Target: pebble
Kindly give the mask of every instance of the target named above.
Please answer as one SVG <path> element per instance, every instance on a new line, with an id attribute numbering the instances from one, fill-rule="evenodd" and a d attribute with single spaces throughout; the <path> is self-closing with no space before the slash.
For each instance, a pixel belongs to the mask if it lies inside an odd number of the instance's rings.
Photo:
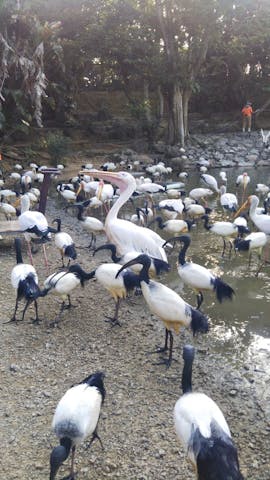
<path id="1" fill-rule="evenodd" d="M 14 373 L 20 370 L 20 367 L 18 365 L 14 364 L 10 364 L 9 368 L 11 372 L 15 372 Z"/>

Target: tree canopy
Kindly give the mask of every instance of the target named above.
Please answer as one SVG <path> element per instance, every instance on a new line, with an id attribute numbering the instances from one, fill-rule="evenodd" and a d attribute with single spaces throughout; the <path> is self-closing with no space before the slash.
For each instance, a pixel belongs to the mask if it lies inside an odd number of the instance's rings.
<path id="1" fill-rule="evenodd" d="M 0 0 L 0 134 L 18 129 L 25 129 L 35 126 L 41 127 L 49 121 L 66 122 L 70 108 L 81 94 L 91 91 L 105 91 L 112 95 L 114 91 L 123 91 L 132 112 L 142 124 L 149 139 L 153 139 L 162 119 L 167 123 L 166 140 L 170 143 L 184 143 L 189 133 L 188 119 L 190 110 L 214 112 L 239 108 L 247 98 L 261 105 L 268 101 L 270 88 L 269 78 L 270 64 L 269 54 L 270 40 L 268 29 L 270 18 L 270 5 L 268 0 L 253 2 L 249 0 L 81 0 Z"/>

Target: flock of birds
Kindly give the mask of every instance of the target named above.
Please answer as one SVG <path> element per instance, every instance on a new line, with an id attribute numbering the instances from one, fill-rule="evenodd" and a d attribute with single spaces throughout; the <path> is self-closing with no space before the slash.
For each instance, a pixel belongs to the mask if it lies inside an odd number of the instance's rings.
<path id="1" fill-rule="evenodd" d="M 153 181 L 173 172 L 161 162 L 146 169 L 151 178 L 131 174 L 130 169 L 139 169 L 141 165 L 128 165 L 128 171 L 116 171 L 115 166 L 111 161 L 100 170 L 95 170 L 92 165 L 84 166 L 78 175 L 67 183 L 58 182 L 57 191 L 65 201 L 65 210 L 74 209 L 77 213 L 78 224 L 92 237 L 89 247 L 94 248 L 94 255 L 101 255 L 101 251 L 108 250 L 111 255 L 112 263 L 103 263 L 88 273 L 75 261 L 77 256 L 75 243 L 69 234 L 61 231 L 61 218 L 54 219 L 57 228 L 50 226 L 44 214 L 32 209 L 39 197 L 38 189 L 32 187 L 33 181 L 40 181 L 38 166 L 32 164 L 30 171 L 15 176 L 16 171 L 10 174 L 12 181 L 19 182 L 22 187 L 22 193 L 8 194 L 2 181 L 0 210 L 8 220 L 17 215 L 20 227 L 27 243 L 30 263 L 23 263 L 21 239 L 15 238 L 16 263 L 11 273 L 11 282 L 17 293 L 14 313 L 9 322 L 18 322 L 17 311 L 20 300 L 25 300 L 22 321 L 29 306 L 33 303 L 35 308 L 35 322 L 39 323 L 38 300 L 52 292 L 62 299 L 61 309 L 51 324 L 58 325 L 65 309 L 71 307 L 71 294 L 75 288 L 94 278 L 108 291 L 115 301 L 115 312 L 109 320 L 113 326 L 119 324 L 119 308 L 121 299 L 126 298 L 130 291 L 141 292 L 150 311 L 163 322 L 165 329 L 165 345 L 157 351 L 161 356 L 160 362 L 169 367 L 172 361 L 174 335 L 183 327 L 189 328 L 194 334 L 209 332 L 209 319 L 201 310 L 205 292 L 214 291 L 217 300 L 232 299 L 235 293 L 232 287 L 204 266 L 186 260 L 186 253 L 191 244 L 191 228 L 201 219 L 205 228 L 223 240 L 223 256 L 229 243 L 229 255 L 232 249 L 251 253 L 255 250 L 261 258 L 262 250 L 268 243 L 270 232 L 270 217 L 267 213 L 270 195 L 268 185 L 257 184 L 256 195 L 246 196 L 250 178 L 246 172 L 236 179 L 238 194 L 226 192 L 227 177 L 225 172 L 219 172 L 219 181 L 207 172 L 208 165 L 206 161 L 199 165 L 202 186 L 192 189 L 188 195 L 183 191 L 189 174 L 181 171 L 178 182 L 164 184 Z M 192 391 L 192 366 L 195 355 L 194 346 L 185 345 L 183 351 L 182 395 L 176 403 L 174 410 L 174 422 L 177 435 L 195 468 L 198 480 L 243 480 L 239 466 L 237 450 L 233 442 L 229 428 L 223 414 L 215 402 L 205 394 Z M 104 372 L 96 372 L 68 390 L 58 403 L 53 420 L 53 429 L 61 444 L 52 450 L 50 458 L 50 480 L 54 480 L 59 468 L 71 453 L 71 466 L 70 479 L 74 478 L 74 457 L 76 447 L 88 437 L 100 440 L 97 429 L 101 408 L 105 397 Z M 177 269 L 181 282 L 193 289 L 197 296 L 197 306 L 193 307 L 171 288 L 153 279 L 170 269 L 166 252 L 173 248 L 176 242 L 180 243 Z M 46 243 L 53 238 L 61 256 L 62 268 L 49 275 L 45 280 L 43 288 L 39 286 L 37 273 L 33 265 L 32 242 L 42 244 L 47 268 Z M 231 216 L 230 220 L 211 222 L 211 210 L 208 205 L 209 198 L 217 194 L 222 210 Z M 106 215 L 104 222 L 94 216 L 85 216 L 84 211 L 89 208 L 102 208 Z M 130 200 L 136 212 L 127 218 L 119 210 Z M 107 236 L 107 243 L 96 248 L 96 236 L 101 233 Z M 250 219 L 258 231 L 250 233 L 246 215 L 240 215 L 244 210 L 248 211 Z M 166 240 L 149 226 L 154 223 L 170 237 Z M 155 203 L 155 193 L 162 194 L 165 198 Z M 137 207 L 137 198 L 143 199 L 143 206 Z M 263 207 L 259 208 L 259 198 L 263 196 Z"/>

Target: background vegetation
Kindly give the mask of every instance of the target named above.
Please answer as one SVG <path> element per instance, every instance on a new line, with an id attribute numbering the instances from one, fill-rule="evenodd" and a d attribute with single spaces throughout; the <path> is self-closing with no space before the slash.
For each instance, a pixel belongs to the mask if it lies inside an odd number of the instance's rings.
<path id="1" fill-rule="evenodd" d="M 270 38 L 269 34 L 270 16 L 270 0 L 260 0 L 256 2 L 249 0 L 102 0 L 0 0 L 0 134 L 4 142 L 38 127 L 72 128 L 76 127 L 89 134 L 93 129 L 94 122 L 110 122 L 109 138 L 122 132 L 123 138 L 144 134 L 150 143 L 155 139 L 162 123 L 164 138 L 168 143 L 184 143 L 189 133 L 189 114 L 195 111 L 210 116 L 218 112 L 240 110 L 243 103 L 249 98 L 262 112 L 270 103 Z M 125 112 L 135 123 L 123 122 L 117 112 L 117 99 L 121 99 L 121 106 L 126 105 Z"/>

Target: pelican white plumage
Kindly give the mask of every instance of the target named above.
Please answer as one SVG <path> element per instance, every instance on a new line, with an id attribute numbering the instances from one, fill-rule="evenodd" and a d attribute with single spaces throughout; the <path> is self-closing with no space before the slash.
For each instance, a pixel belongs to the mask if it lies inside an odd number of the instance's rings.
<path id="1" fill-rule="evenodd" d="M 120 190 L 120 195 L 106 216 L 105 225 L 105 230 L 108 240 L 117 246 L 118 254 L 123 255 L 130 251 L 137 251 L 138 254 L 144 252 L 153 257 L 167 261 L 167 257 L 165 251 L 162 247 L 164 240 L 157 234 L 150 229 L 138 226 L 126 220 L 120 219 L 117 216 L 120 209 L 136 189 L 136 182 L 133 176 L 127 172 L 107 172 L 95 171 L 94 173 L 95 177 L 110 181 L 116 184 Z"/>
<path id="2" fill-rule="evenodd" d="M 244 172 L 243 174 L 238 175 L 237 179 L 236 180 L 236 186 L 242 186 L 244 191 L 245 191 L 247 187 L 250 182 L 250 176 L 246 173 L 248 172 Z"/>
<path id="3" fill-rule="evenodd" d="M 177 401 L 174 408 L 174 423 L 177 436 L 182 444 L 189 459 L 192 463 L 197 473 L 197 480 L 244 480 L 240 471 L 237 450 L 232 440 L 230 430 L 222 412 L 216 403 L 209 397 L 203 393 L 196 392 L 192 392 L 192 367 L 195 354 L 194 346 L 186 345 L 183 350 L 184 366 L 182 376 L 182 388 L 183 394 Z"/>
<path id="4" fill-rule="evenodd" d="M 78 384 L 68 389 L 57 405 L 54 415 L 52 425 L 54 432 L 59 439 L 60 445 L 52 449 L 50 457 L 50 480 L 54 480 L 57 472 L 62 464 L 68 458 L 71 449 L 72 454 L 71 463 L 71 469 L 69 479 L 75 479 L 74 468 L 74 459 L 76 447 L 81 443 L 89 436 L 91 435 L 90 446 L 95 439 L 98 439 L 102 445 L 97 429 L 102 404 L 104 402 L 106 393 L 103 381 L 104 377 L 104 372 L 96 372 L 86 378 Z"/>
<path id="5" fill-rule="evenodd" d="M 169 367 L 172 361 L 173 339 L 172 329 L 178 334 L 181 327 L 191 328 L 194 335 L 198 332 L 207 333 L 209 328 L 207 317 L 200 311 L 195 309 L 184 301 L 175 291 L 160 283 L 150 280 L 149 275 L 149 271 L 151 264 L 151 260 L 148 255 L 142 254 L 124 265 L 119 271 L 117 275 L 124 269 L 138 263 L 143 266 L 138 277 L 140 281 L 142 292 L 145 300 L 151 312 L 163 321 L 165 328 L 165 343 L 164 348 L 159 349 L 158 352 L 164 352 L 169 350 L 169 359 L 162 361 Z M 170 344 L 168 348 L 168 338 L 170 338 Z"/>
<path id="6" fill-rule="evenodd" d="M 257 206 L 258 208 L 259 202 L 259 198 L 255 195 L 250 195 L 246 201 L 240 208 L 234 216 L 238 216 L 243 210 L 248 209 L 249 209 L 249 215 L 252 221 L 258 229 L 259 231 L 263 232 L 267 235 L 270 235 L 270 216 L 265 214 L 258 214 L 256 211 Z"/>
<path id="7" fill-rule="evenodd" d="M 181 235 L 181 236 L 172 238 L 166 241 L 169 242 L 179 241 L 184 244 L 179 253 L 178 260 L 178 266 L 177 268 L 180 279 L 184 284 L 189 286 L 197 292 L 197 310 L 201 307 L 203 300 L 203 295 L 202 291 L 207 290 L 214 291 L 216 295 L 217 300 L 221 303 L 224 299 L 228 299 L 232 300 L 232 297 L 235 293 L 233 289 L 219 277 L 203 266 L 197 264 L 192 262 L 187 262 L 185 258 L 186 253 L 191 241 L 189 235 Z"/>

